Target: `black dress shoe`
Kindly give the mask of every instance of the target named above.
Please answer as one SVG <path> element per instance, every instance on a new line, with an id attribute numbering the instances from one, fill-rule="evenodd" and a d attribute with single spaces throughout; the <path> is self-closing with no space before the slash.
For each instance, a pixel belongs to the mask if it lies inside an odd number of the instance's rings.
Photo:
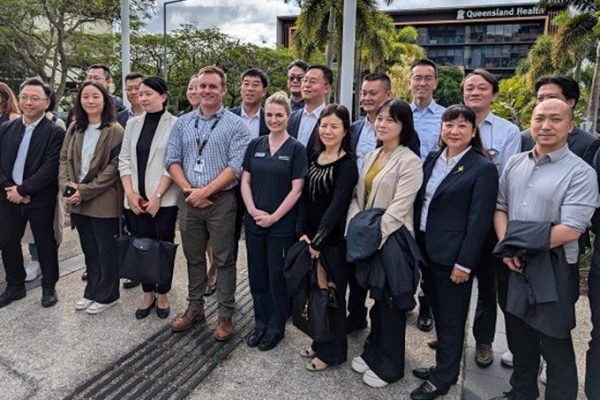
<path id="1" fill-rule="evenodd" d="M 278 343 L 282 340 L 283 336 L 274 336 L 269 334 L 265 334 L 258 345 L 259 350 L 263 351 L 267 351 L 272 349 L 276 347 Z"/>
<path id="2" fill-rule="evenodd" d="M 43 289 L 42 297 L 41 301 L 41 305 L 46 308 L 54 306 L 57 302 L 58 300 L 56 292 L 54 288 L 50 288 L 52 289 Z"/>
<path id="3" fill-rule="evenodd" d="M 167 319 L 170 314 L 170 307 L 168 307 L 164 308 L 164 309 L 157 306 L 156 309 L 157 316 L 161 319 Z"/>
<path id="4" fill-rule="evenodd" d="M 203 296 L 207 297 L 210 296 L 215 293 L 217 288 L 216 285 L 217 284 L 211 285 L 210 284 L 206 286 Z"/>
<path id="5" fill-rule="evenodd" d="M 428 368 L 416 368 L 412 370 L 413 375 L 418 378 L 424 380 L 428 380 L 434 368 L 435 367 L 430 367 Z"/>
<path id="6" fill-rule="evenodd" d="M 8 305 L 13 301 L 21 299 L 26 297 L 26 289 L 24 287 L 17 289 L 11 288 L 7 288 L 1 296 L 0 294 L 0 308 L 4 307 Z"/>
<path id="7" fill-rule="evenodd" d="M 152 303 L 148 308 L 142 309 L 140 308 L 136 309 L 135 314 L 136 319 L 140 320 L 145 318 L 150 314 L 151 310 L 156 304 L 156 299 L 154 299 Z"/>
<path id="8" fill-rule="evenodd" d="M 87 281 L 88 280 L 88 276 L 87 272 L 83 272 L 81 276 L 81 280 L 83 281 Z"/>
<path id="9" fill-rule="evenodd" d="M 353 320 L 347 317 L 346 322 L 346 334 L 349 334 L 355 331 L 360 330 L 367 328 L 368 324 L 366 319 L 358 320 Z"/>
<path id="10" fill-rule="evenodd" d="M 246 343 L 250 348 L 255 347 L 259 345 L 264 335 L 264 331 L 259 330 L 255 328 L 246 338 Z"/>
<path id="11" fill-rule="evenodd" d="M 417 326 L 421 331 L 427 332 L 433 330 L 433 320 L 430 308 L 429 307 L 421 306 L 418 317 Z"/>
<path id="12" fill-rule="evenodd" d="M 431 340 L 427 342 L 428 347 L 435 350 L 436 348 L 437 350 L 438 341 L 436 340 Z"/>
<path id="13" fill-rule="evenodd" d="M 130 289 L 136 287 L 140 285 L 140 282 L 138 281 L 127 279 L 123 282 L 123 288 L 126 289 Z"/>
<path id="14" fill-rule="evenodd" d="M 410 397 L 413 400 L 432 400 L 444 394 L 441 391 L 437 389 L 428 381 L 421 384 L 418 388 L 411 392 Z"/>

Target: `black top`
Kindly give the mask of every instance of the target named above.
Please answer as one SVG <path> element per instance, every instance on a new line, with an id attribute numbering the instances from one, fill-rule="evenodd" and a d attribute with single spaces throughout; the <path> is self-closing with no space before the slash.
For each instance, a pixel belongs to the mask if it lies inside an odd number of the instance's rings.
<path id="1" fill-rule="evenodd" d="M 0 125 L 4 123 L 5 122 L 9 121 L 9 116 L 7 115 L 1 115 L 0 118 Z"/>
<path id="2" fill-rule="evenodd" d="M 332 163 L 322 165 L 318 163 L 318 156 L 314 157 L 310 165 L 303 192 L 303 199 L 298 226 L 299 236 L 306 234 L 312 242 L 311 247 L 319 251 L 326 245 L 335 245 L 343 242 L 346 216 L 355 186 L 358 180 L 358 171 L 354 157 L 347 154 Z"/>
<path id="3" fill-rule="evenodd" d="M 292 137 L 288 138 L 273 155 L 270 152 L 268 136 L 264 135 L 252 140 L 247 148 L 243 164 L 243 169 L 251 174 L 250 186 L 255 207 L 270 214 L 276 211 L 289 193 L 292 188 L 292 180 L 307 177 L 307 163 L 306 152 L 302 144 Z M 289 235 L 294 233 L 298 210 L 297 204 L 289 212 L 270 228 L 271 232 L 275 230 L 280 233 Z M 264 228 L 258 227 L 251 218 L 247 215 L 245 220 L 247 229 L 258 231 L 264 230 Z"/>
<path id="4" fill-rule="evenodd" d="M 143 126 L 136 146 L 139 192 L 140 196 L 147 200 L 148 200 L 145 185 L 145 176 L 151 145 L 160 119 L 165 111 L 164 107 L 161 111 L 153 113 L 147 113 L 145 114 Z"/>

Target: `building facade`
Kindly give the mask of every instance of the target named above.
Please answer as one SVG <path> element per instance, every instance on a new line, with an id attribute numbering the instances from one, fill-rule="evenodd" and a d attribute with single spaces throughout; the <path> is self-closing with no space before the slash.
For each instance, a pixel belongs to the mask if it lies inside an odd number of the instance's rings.
<path id="1" fill-rule="evenodd" d="M 552 32 L 551 21 L 558 10 L 544 10 L 530 3 L 505 6 L 487 6 L 451 7 L 424 9 L 409 9 L 384 11 L 390 15 L 398 29 L 407 26 L 414 26 L 418 32 L 418 44 L 426 49 L 428 57 L 440 64 L 451 64 L 463 67 L 467 72 L 476 68 L 484 68 L 500 76 L 510 75 L 514 72 L 518 62 L 525 57 L 538 36 Z M 294 30 L 295 16 L 278 17 L 278 45 L 290 46 Z"/>

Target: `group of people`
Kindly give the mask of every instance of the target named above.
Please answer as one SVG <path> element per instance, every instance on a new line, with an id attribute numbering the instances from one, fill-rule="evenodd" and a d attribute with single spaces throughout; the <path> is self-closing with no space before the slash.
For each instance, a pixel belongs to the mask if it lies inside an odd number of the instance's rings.
<path id="1" fill-rule="evenodd" d="M 436 63 L 424 58 L 413 63 L 409 79 L 412 102 L 392 98 L 390 77 L 380 72 L 364 76 L 358 93 L 365 116 L 353 124 L 346 106 L 325 103 L 335 79 L 330 68 L 297 60 L 288 65 L 288 94 L 278 91 L 267 98 L 268 76 L 253 67 L 241 74 L 241 106 L 228 110 L 222 106 L 228 88 L 224 71 L 209 65 L 190 78 L 186 94 L 191 108 L 177 117 L 167 111 L 169 89 L 163 78 L 132 73 L 126 77 L 126 92 L 132 108 L 118 111 L 119 103 L 104 83 L 111 75 L 105 66 L 93 66 L 78 93 L 66 131 L 47 117 L 53 91 L 37 77 L 23 81 L 17 98 L 6 85 L 0 84 L 0 110 L 5 121 L 0 127 L 0 183 L 6 194 L 0 201 L 0 218 L 7 224 L 0 237 L 7 286 L 0 298 L 0 308 L 26 296 L 21 239 L 27 222 L 31 227 L 42 272 L 42 306 L 50 307 L 57 303 L 58 260 L 54 221 L 58 202 L 64 202 L 81 242 L 87 273 L 86 289 L 74 309 L 97 315 L 115 304 L 119 297 L 119 266 L 116 240 L 122 216 L 131 235 L 173 242 L 178 221 L 188 274 L 188 306 L 170 322 L 173 332 L 183 332 L 204 319 L 204 295 L 216 290 L 219 311 L 214 338 L 223 342 L 233 337 L 238 243 L 244 226 L 250 290 L 254 301 L 255 327 L 246 338 L 247 345 L 265 351 L 275 348 L 284 336 L 291 305 L 284 270 L 289 248 L 302 241 L 313 266 L 325 273 L 337 304 L 330 321 L 333 334 L 326 340 L 315 340 L 300 352 L 309 371 L 320 371 L 348 360 L 347 333 L 371 326 L 362 353 L 351 358 L 351 367 L 369 387 L 384 387 L 404 377 L 406 314 L 412 310 L 420 287 L 418 326 L 423 332 L 436 328 L 435 364 L 411 371 L 424 382 L 410 393 L 412 400 L 433 399 L 445 394 L 458 379 L 473 280 L 478 279 L 477 308 L 473 329 L 477 364 L 483 368 L 492 364 L 497 303 L 505 315 L 509 351 L 501 360 L 514 368 L 509 389 L 500 399 L 534 399 L 539 396 L 538 377 L 541 356 L 545 363 L 546 399 L 576 399 L 578 384 L 571 330 L 575 327 L 575 305 L 579 292 L 578 263 L 589 239 L 589 227 L 596 233 L 600 222 L 594 212 L 599 206 L 600 138 L 574 126 L 573 110 L 579 98 L 579 84 L 566 76 L 545 76 L 536 83 L 537 104 L 532 115 L 530 130 L 522 133 L 516 125 L 493 114 L 491 107 L 499 90 L 497 77 L 482 68 L 468 73 L 461 84 L 464 103 L 445 108 L 432 100 L 438 81 Z M 600 398 L 600 310 L 600 240 L 597 235 L 589 280 L 593 330 L 587 357 L 586 393 L 590 399 Z M 170 282 L 158 285 L 142 281 L 143 294 L 134 317 L 146 318 L 154 307 L 159 318 L 168 318 Z M 367 295 L 374 300 L 369 311 L 366 306 Z"/>

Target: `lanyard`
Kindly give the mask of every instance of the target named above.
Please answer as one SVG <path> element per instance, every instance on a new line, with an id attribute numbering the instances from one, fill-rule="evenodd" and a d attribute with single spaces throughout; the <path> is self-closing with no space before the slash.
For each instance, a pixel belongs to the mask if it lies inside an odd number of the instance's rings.
<path id="1" fill-rule="evenodd" d="M 204 149 L 206 145 L 211 134 L 219 122 L 222 116 L 218 116 L 213 123 L 209 130 L 208 134 L 203 135 L 203 139 L 201 143 L 200 137 L 198 134 L 199 117 L 195 122 L 196 136 L 196 138 L 198 149 L 198 158 L 200 159 L 202 155 Z"/>

